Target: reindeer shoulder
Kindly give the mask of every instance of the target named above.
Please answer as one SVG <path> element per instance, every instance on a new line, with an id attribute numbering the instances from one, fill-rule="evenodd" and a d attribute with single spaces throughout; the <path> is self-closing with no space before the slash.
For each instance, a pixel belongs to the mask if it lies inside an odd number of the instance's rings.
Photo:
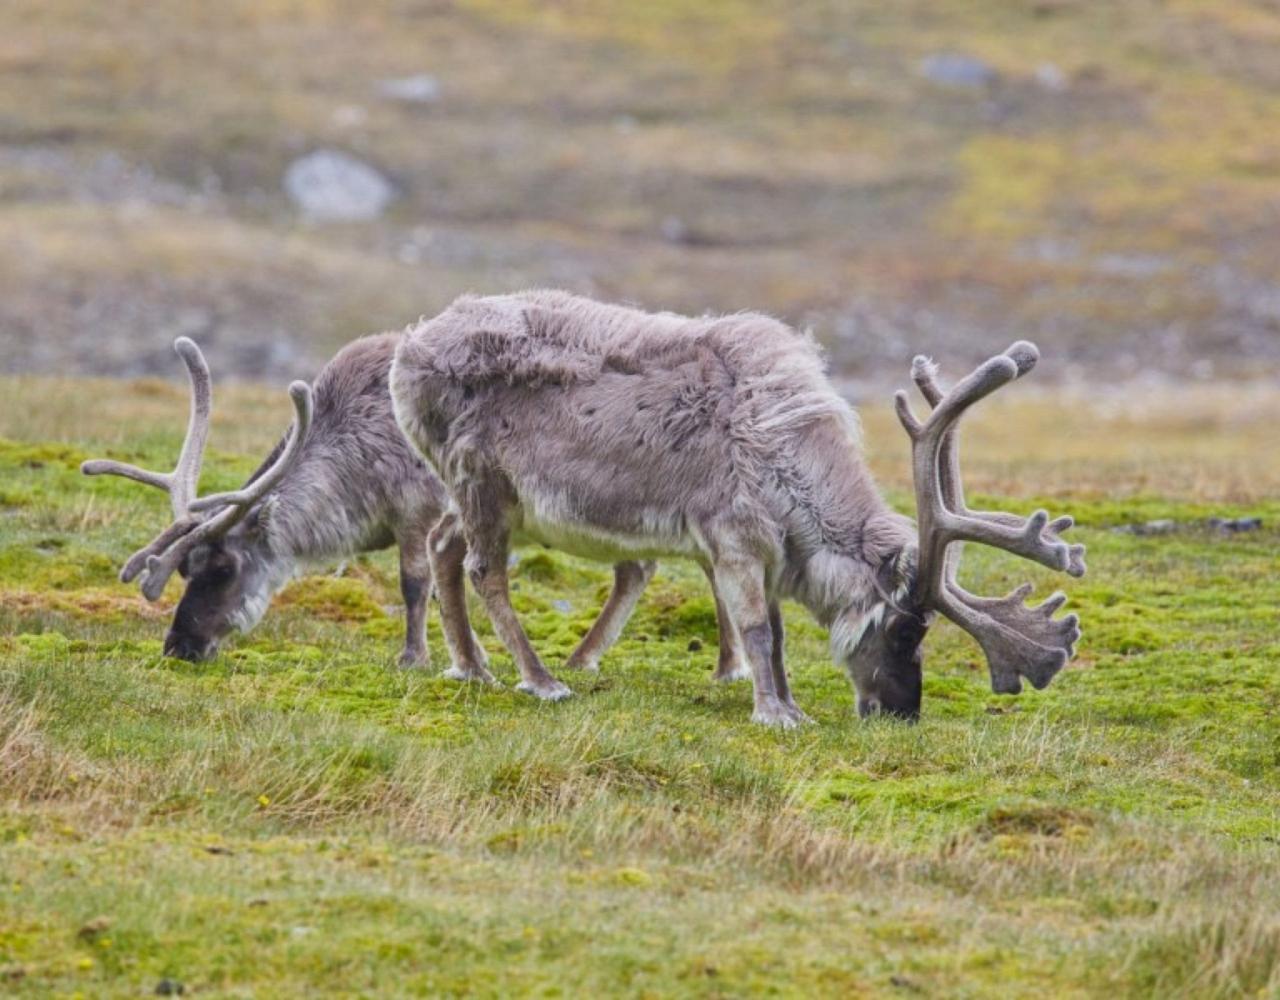
<path id="1" fill-rule="evenodd" d="M 565 385 L 590 379 L 599 374 L 600 362 L 585 344 L 576 343 L 572 337 L 555 336 L 563 328 L 554 320 L 557 298 L 548 293 L 459 298 L 440 314 L 406 330 L 399 357 L 409 363 L 424 377 L 446 377 L 453 385 L 478 387 L 500 384 L 528 386 Z"/>
<path id="2" fill-rule="evenodd" d="M 822 356 L 812 337 L 770 317 L 755 313 L 692 317 L 663 312 L 653 313 L 556 291 L 533 291 L 503 296 L 459 298 L 441 314 L 408 329 L 400 355 L 424 375 L 446 377 L 452 385 L 519 385 L 530 389 L 595 381 L 604 371 L 649 372 L 678 365 L 711 351 L 732 374 L 746 377 L 786 371 L 822 377 Z"/>

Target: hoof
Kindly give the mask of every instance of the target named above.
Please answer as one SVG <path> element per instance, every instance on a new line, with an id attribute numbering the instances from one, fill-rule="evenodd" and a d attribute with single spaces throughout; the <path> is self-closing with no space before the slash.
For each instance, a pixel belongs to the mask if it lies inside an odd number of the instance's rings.
<path id="1" fill-rule="evenodd" d="M 495 686 L 500 686 L 496 678 L 485 669 L 469 670 L 455 664 L 443 671 L 441 676 L 447 679 L 466 682 L 475 682 Z"/>
<path id="2" fill-rule="evenodd" d="M 598 673 L 600 668 L 598 660 L 572 655 L 563 663 L 563 669 L 570 670 Z"/>
<path id="3" fill-rule="evenodd" d="M 551 679 L 547 681 L 536 684 L 526 681 L 521 682 L 515 687 L 519 691 L 533 695 L 543 701 L 557 702 L 569 698 L 572 694 L 571 688 L 559 681 Z"/>
<path id="4" fill-rule="evenodd" d="M 779 702 L 774 704 L 757 707 L 752 717 L 752 721 L 758 724 L 786 730 L 795 729 L 803 725 L 812 724 L 813 720 L 797 707 Z"/>
<path id="5" fill-rule="evenodd" d="M 737 663 L 727 670 L 723 670 L 717 669 L 712 679 L 718 683 L 730 683 L 742 680 L 750 680 L 752 676 L 750 669 L 746 664 L 741 663 Z"/>
<path id="6" fill-rule="evenodd" d="M 398 668 L 406 670 L 420 670 L 429 667 L 430 661 L 426 650 L 419 651 L 403 650 L 397 659 Z"/>

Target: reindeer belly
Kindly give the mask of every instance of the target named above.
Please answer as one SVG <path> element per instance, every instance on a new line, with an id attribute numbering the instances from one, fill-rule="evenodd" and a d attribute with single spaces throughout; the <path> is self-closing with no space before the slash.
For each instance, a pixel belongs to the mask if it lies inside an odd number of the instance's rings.
<path id="1" fill-rule="evenodd" d="M 638 511 L 640 523 L 635 527 L 593 522 L 575 516 L 569 506 L 544 495 L 525 498 L 516 534 L 517 541 L 541 544 L 582 558 L 611 563 L 622 561 L 697 555 L 697 546 L 683 524 L 683 518 L 656 512 Z"/>

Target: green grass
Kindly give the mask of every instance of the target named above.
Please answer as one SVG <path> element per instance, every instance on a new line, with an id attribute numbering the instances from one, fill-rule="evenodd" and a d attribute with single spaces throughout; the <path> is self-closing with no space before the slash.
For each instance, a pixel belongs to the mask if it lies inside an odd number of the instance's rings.
<path id="1" fill-rule="evenodd" d="M 9 398 L 41 394 L 46 414 L 0 420 L 0 427 L 0 966 L 2 989 L 20 995 L 138 996 L 170 977 L 198 995 L 597 995 L 1280 996 L 1280 575 L 1280 503 L 1265 497 L 1268 469 L 1238 473 L 1234 500 L 1161 493 L 1160 482 L 1187 483 L 1200 422 L 1155 400 L 1143 417 L 1121 412 L 1095 434 L 1111 485 L 1050 461 L 1054 507 L 1075 512 L 1089 549 L 1090 576 L 1067 587 L 1086 630 L 1079 658 L 1046 692 L 992 696 L 978 650 L 955 628 L 940 625 L 928 639 L 924 717 L 918 726 L 857 722 L 850 685 L 827 660 L 824 635 L 798 607 L 787 607 L 788 658 L 799 700 L 819 725 L 785 735 L 751 725 L 749 687 L 713 685 L 714 609 L 697 570 L 666 563 L 599 676 L 564 675 L 577 694 L 565 704 L 543 705 L 512 691 L 513 667 L 476 608 L 476 626 L 507 688 L 479 689 L 392 667 L 400 630 L 392 553 L 292 584 L 260 628 L 205 665 L 162 658 L 163 615 L 113 578 L 118 564 L 164 518 L 165 500 L 129 483 L 81 479 L 75 463 L 102 450 L 162 466 L 181 428 L 157 430 L 152 405 L 171 410 L 178 397 L 98 384 L 95 425 L 76 437 L 61 430 L 79 406 L 63 382 L 7 382 Z M 585 629 L 606 591 L 608 571 L 549 552 L 521 552 L 515 599 L 535 643 L 555 666 Z M 1005 421 L 976 419 L 967 448 L 976 486 L 1007 507 L 1030 510 L 1038 491 L 1004 450 Z M 248 387 L 231 394 L 214 442 L 247 441 L 243 454 L 213 453 L 206 489 L 235 482 L 273 432 L 252 424 L 276 394 Z M 976 589 L 1003 590 L 1028 570 L 971 546 L 964 571 Z M 880 408 L 868 409 L 869 440 L 894 497 L 904 486 Z M 1196 524 L 1208 513 L 1262 515 L 1263 531 L 1224 539 Z M 1110 530 L 1133 517 L 1171 516 L 1187 523 L 1176 535 L 1142 539 Z M 1020 404 L 1023 428 L 1052 422 L 1069 409 L 1053 400 Z M 438 670 L 444 658 L 434 619 L 429 640 Z"/>

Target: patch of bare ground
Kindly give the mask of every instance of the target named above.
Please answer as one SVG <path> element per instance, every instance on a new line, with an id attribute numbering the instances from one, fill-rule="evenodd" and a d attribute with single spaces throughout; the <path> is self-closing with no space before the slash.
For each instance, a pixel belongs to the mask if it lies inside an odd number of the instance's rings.
<path id="1" fill-rule="evenodd" d="M 109 18 L 83 0 L 19 0 L 4 11 L 0 85 L 0 366 L 10 371 L 132 375 L 162 372 L 169 340 L 184 333 L 223 347 L 226 375 L 290 377 L 315 369 L 341 342 L 437 311 L 459 293 L 545 285 L 683 311 L 762 309 L 816 330 L 842 374 L 879 377 L 914 351 L 975 357 L 1022 335 L 1052 345 L 1083 374 L 1127 378 L 1154 370 L 1185 378 L 1275 372 L 1280 363 L 1274 182 L 1280 163 L 1268 126 L 1276 114 L 1273 73 L 1262 58 L 1277 16 L 1262 4 L 941 4 L 734 3 L 695 13 L 685 5 L 573 4 L 551 8 L 512 1 L 455 5 L 330 2 L 134 5 L 129 17 Z M 333 225 L 306 221 L 282 183 L 290 162 L 318 149 L 341 150 L 386 177 L 396 197 L 379 218 Z M 417 74 L 435 81 L 427 101 L 388 97 L 384 82 Z M 970 67 L 972 79 L 949 83 L 925 71 L 940 56 Z"/>

